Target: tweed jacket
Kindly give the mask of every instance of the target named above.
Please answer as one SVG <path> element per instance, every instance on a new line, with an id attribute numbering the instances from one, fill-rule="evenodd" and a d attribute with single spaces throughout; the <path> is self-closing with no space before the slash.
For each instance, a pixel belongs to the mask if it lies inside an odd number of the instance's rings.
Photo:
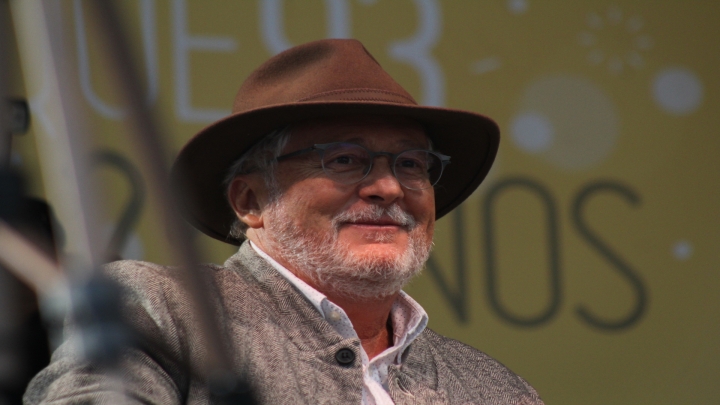
<path id="1" fill-rule="evenodd" d="M 309 302 L 246 243 L 223 266 L 205 265 L 200 270 L 210 273 L 216 282 L 210 296 L 223 330 L 230 339 L 235 364 L 240 374 L 250 381 L 252 391 L 260 404 L 360 404 L 363 381 L 360 358 L 361 345 L 357 338 L 343 340 Z M 203 347 L 186 293 L 182 289 L 174 269 L 145 262 L 119 261 L 107 266 L 107 272 L 127 289 L 124 310 L 128 321 L 143 334 L 155 337 L 162 350 L 130 349 L 124 357 L 122 371 L 125 391 L 130 403 L 173 404 L 190 403 L 214 403 L 203 382 L 186 371 L 202 359 Z M 426 329 L 406 350 L 402 364 L 389 368 L 388 391 L 395 404 L 543 404 L 536 392 L 527 382 L 487 355 L 471 347 Z M 51 365 L 35 377 L 24 396 L 25 404 L 114 403 L 108 390 L 109 377 L 92 365 L 81 362 L 66 341 L 54 354 Z M 345 347 L 355 352 L 355 361 L 349 365 L 339 364 L 335 354 Z"/>

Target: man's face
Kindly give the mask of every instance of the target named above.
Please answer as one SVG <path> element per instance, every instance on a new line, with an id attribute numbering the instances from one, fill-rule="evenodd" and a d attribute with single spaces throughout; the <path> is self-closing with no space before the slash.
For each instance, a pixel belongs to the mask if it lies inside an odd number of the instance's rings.
<path id="1" fill-rule="evenodd" d="M 319 285 L 345 271 L 349 272 L 327 288 L 349 287 L 348 278 L 380 288 L 374 293 L 371 287 L 364 295 L 386 295 L 395 291 L 410 278 L 419 271 L 427 258 L 433 235 L 435 216 L 434 189 L 411 190 L 402 186 L 394 177 L 387 156 L 376 157 L 369 175 L 357 184 L 340 184 L 324 175 L 318 153 L 312 152 L 280 162 L 276 170 L 276 178 L 281 196 L 264 210 L 264 227 L 273 252 L 286 267 L 312 267 L 311 272 L 320 267 L 328 267 L 324 275 L 315 273 L 305 274 Z M 428 141 L 421 127 L 411 122 L 368 116 L 307 122 L 293 127 L 292 134 L 283 154 L 307 148 L 313 145 L 341 141 L 359 144 L 373 151 L 384 151 L 394 153 L 417 148 L 428 149 Z M 358 292 L 359 284 L 345 293 Z M 301 273 L 307 269 L 293 269 Z"/>

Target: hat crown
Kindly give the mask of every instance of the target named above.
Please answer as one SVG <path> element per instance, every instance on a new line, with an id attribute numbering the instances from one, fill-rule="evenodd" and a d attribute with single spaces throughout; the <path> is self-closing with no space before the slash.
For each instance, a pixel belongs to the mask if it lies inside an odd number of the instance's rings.
<path id="1" fill-rule="evenodd" d="M 371 101 L 418 105 L 415 101 L 379 64 L 359 41 L 347 39 L 326 39 L 294 47 L 275 56 L 262 65 L 247 78 L 237 93 L 233 106 L 233 114 L 275 105 L 325 101 Z"/>

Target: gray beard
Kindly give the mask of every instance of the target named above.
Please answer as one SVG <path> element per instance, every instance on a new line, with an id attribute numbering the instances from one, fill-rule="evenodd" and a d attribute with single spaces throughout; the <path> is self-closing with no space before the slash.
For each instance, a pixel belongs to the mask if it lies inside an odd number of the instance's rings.
<path id="1" fill-rule="evenodd" d="M 427 241 L 424 232 L 413 232 L 417 226 L 415 219 L 395 204 L 386 208 L 374 205 L 360 211 L 356 210 L 339 213 L 332 221 L 333 231 L 325 235 L 320 235 L 299 227 L 288 213 L 282 195 L 266 208 L 268 240 L 273 250 L 296 269 L 308 277 L 323 291 L 348 298 L 357 300 L 387 297 L 400 291 L 410 280 L 421 272 L 432 248 L 432 242 Z M 358 255 L 338 240 L 339 228 L 341 224 L 350 221 L 377 220 L 386 215 L 402 225 L 408 230 L 409 245 L 405 252 L 390 258 L 372 254 Z M 378 243 L 389 242 L 390 236 L 381 232 L 368 237 L 369 241 Z"/>

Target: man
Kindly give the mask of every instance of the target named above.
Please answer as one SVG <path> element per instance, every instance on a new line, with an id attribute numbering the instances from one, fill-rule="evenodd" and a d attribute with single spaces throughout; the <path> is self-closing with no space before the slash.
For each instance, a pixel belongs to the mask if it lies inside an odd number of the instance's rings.
<path id="1" fill-rule="evenodd" d="M 171 177 L 184 192 L 181 201 L 187 220 L 206 234 L 241 247 L 223 266 L 205 266 L 202 270 L 213 276 L 216 288 L 210 299 L 220 315 L 221 326 L 232 342 L 232 360 L 260 403 L 276 404 L 319 403 L 397 404 L 416 403 L 542 404 L 538 396 L 526 382 L 483 353 L 426 329 L 427 315 L 401 288 L 422 269 L 430 251 L 435 220 L 459 205 L 481 183 L 492 163 L 500 140 L 497 126 L 488 118 L 469 112 L 420 106 L 379 65 L 358 41 L 350 40 L 323 40 L 299 46 L 277 55 L 253 72 L 238 91 L 232 115 L 204 129 L 181 150 Z M 201 378 L 185 371 L 202 360 L 202 349 L 188 303 L 172 270 L 152 264 L 126 261 L 113 263 L 107 271 L 131 291 L 125 308 L 129 319 L 140 332 L 156 337 L 158 349 L 130 350 L 125 359 L 125 389 L 131 399 L 155 403 L 188 403 L 209 401 L 208 391 Z M 26 395 L 26 401 L 62 403 L 99 400 L 104 377 L 92 366 L 78 361 L 67 348 L 59 349 L 50 367 L 38 376 Z"/>

